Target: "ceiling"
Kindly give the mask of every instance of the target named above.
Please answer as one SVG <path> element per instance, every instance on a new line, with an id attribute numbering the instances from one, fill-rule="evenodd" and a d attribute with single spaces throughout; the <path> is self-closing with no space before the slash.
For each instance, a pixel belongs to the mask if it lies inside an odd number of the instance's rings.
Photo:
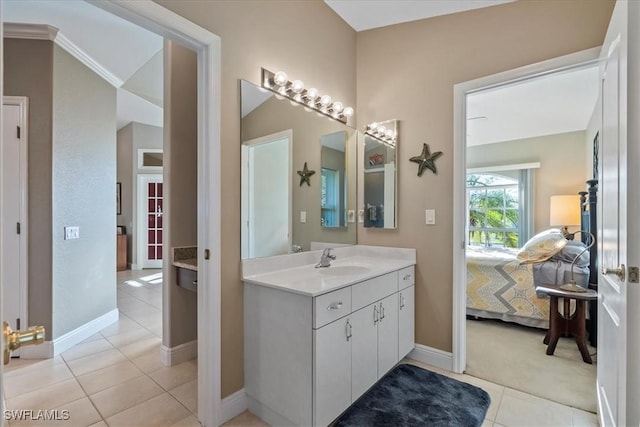
<path id="1" fill-rule="evenodd" d="M 133 121 L 162 127 L 163 73 L 163 38 L 83 1 L 71 0 L 3 0 L 4 21 L 52 25 L 81 52 L 91 59 L 105 78 L 117 88 L 118 129 Z M 597 67 L 552 75 L 478 93 L 468 97 L 468 141 L 473 145 L 520 139 L 585 129 L 597 98 Z M 481 0 L 325 0 L 326 4 L 334 10 L 357 31 L 501 4 L 512 0 L 487 1 Z M 243 115 L 264 101 L 264 95 L 254 100 L 254 105 L 243 105 Z"/>

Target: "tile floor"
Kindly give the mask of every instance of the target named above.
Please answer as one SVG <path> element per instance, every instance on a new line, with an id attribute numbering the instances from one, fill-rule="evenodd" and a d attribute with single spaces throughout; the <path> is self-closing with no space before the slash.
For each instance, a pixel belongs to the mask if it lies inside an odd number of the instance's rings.
<path id="1" fill-rule="evenodd" d="M 159 361 L 159 349 L 161 341 L 161 276 L 159 271 L 118 272 L 118 307 L 120 311 L 120 320 L 53 359 L 41 361 L 25 360 L 14 360 L 5 369 L 5 394 L 8 409 L 56 409 L 69 411 L 70 420 L 55 423 L 39 421 L 9 421 L 10 426 L 42 426 L 56 425 L 68 427 L 163 426 L 199 426 L 197 419 L 197 361 L 191 361 L 167 368 Z M 492 401 L 482 427 L 521 426 L 586 427 L 599 425 L 596 415 L 540 398 L 470 376 L 451 373 L 408 359 L 405 361 L 480 387 L 489 392 Z M 267 425 L 247 411 L 226 423 L 225 427 L 261 427 Z"/>

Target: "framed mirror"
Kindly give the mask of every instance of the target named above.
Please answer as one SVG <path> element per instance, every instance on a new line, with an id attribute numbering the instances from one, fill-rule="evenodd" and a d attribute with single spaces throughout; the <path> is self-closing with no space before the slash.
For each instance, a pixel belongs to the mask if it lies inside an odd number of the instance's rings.
<path id="1" fill-rule="evenodd" d="M 378 228 L 393 229 L 397 228 L 397 161 L 398 127 L 397 120 L 389 120 L 368 126 L 364 134 L 364 180 L 363 184 L 364 198 L 363 212 L 364 216 L 364 228 Z"/>
<path id="2" fill-rule="evenodd" d="M 356 204 L 356 156 L 358 132 L 342 123 L 311 111 L 286 99 L 279 99 L 275 94 L 247 81 L 241 81 L 241 165 L 242 259 L 270 256 L 334 246 L 356 244 L 355 208 Z M 316 171 L 309 179 L 310 185 L 302 183 L 298 174 L 306 161 L 309 170 Z"/>

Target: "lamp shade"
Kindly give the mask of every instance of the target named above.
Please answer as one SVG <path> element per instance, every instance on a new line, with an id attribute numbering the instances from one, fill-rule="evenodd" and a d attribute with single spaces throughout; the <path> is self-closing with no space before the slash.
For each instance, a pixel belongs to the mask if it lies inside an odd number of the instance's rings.
<path id="1" fill-rule="evenodd" d="M 581 222 L 580 211 L 580 195 L 555 195 L 550 197 L 550 226 L 579 226 Z"/>

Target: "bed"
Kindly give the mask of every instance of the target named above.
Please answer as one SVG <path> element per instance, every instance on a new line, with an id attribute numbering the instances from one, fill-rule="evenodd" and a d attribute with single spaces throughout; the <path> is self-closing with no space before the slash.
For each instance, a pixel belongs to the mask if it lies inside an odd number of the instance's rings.
<path id="1" fill-rule="evenodd" d="M 545 283 L 565 283 L 571 278 L 571 258 L 556 256 L 545 262 L 523 264 L 516 257 L 518 250 L 504 250 L 479 247 L 467 247 L 467 315 L 480 318 L 498 319 L 531 327 L 548 328 L 549 310 L 549 300 L 547 296 L 535 294 L 535 285 Z M 574 278 L 579 285 L 597 289 L 596 256 L 597 245 L 595 244 L 580 257 L 580 262 L 574 266 Z M 580 205 L 582 221 L 581 230 L 595 230 L 596 222 L 597 180 L 589 180 L 588 191 L 580 192 L 581 198 Z M 595 325 L 595 320 L 590 320 L 587 326 L 591 338 L 591 344 L 595 345 L 595 326 L 590 329 L 590 325 Z M 576 238 L 588 245 L 590 238 L 588 234 L 576 234 Z M 591 304 L 590 309 L 590 319 L 596 319 L 595 309 L 596 304 Z"/>

